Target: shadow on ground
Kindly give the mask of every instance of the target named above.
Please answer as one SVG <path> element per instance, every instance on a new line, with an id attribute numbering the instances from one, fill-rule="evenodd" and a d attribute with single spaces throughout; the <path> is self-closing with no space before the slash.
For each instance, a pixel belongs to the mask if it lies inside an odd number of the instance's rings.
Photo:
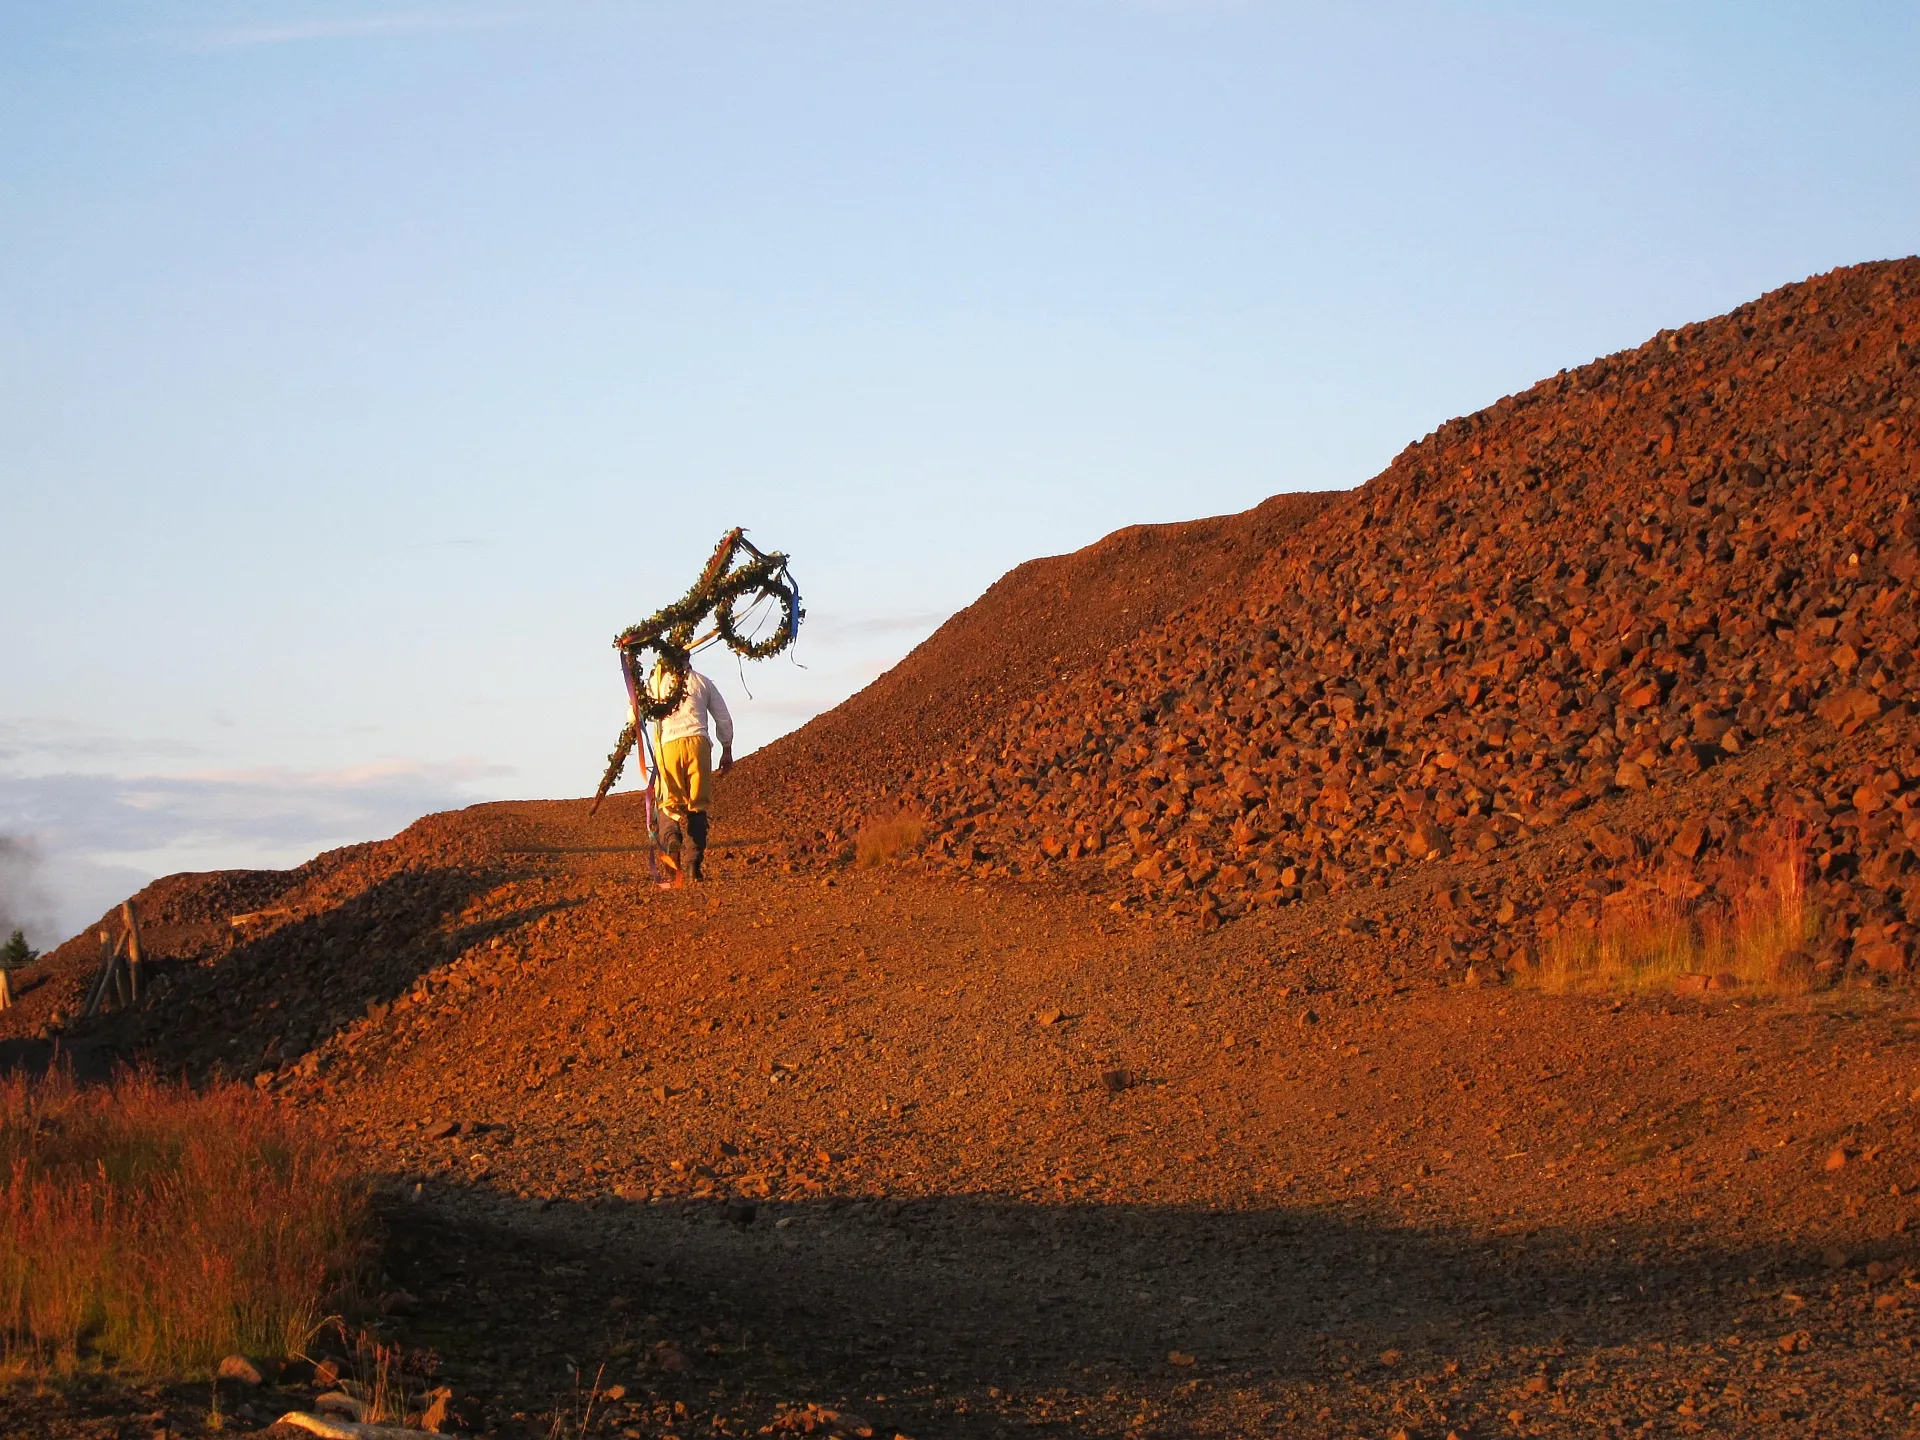
<path id="1" fill-rule="evenodd" d="M 781 1402 L 811 1401 L 860 1412 L 918 1438 L 1022 1433 L 1039 1423 L 1063 1435 L 1246 1434 L 1283 1421 L 1297 1434 L 1433 1433 L 1549 1433 L 1670 1418 L 1692 1397 L 1728 1425 L 1823 1417 L 1874 1424 L 1908 1404 L 1887 1389 L 1886 1357 L 1912 1354 L 1912 1311 L 1836 1310 L 1828 1287 L 1859 1291 L 1860 1278 L 1800 1253 L 1672 1243 L 1631 1229 L 1476 1238 L 1452 1232 L 1384 1229 L 1321 1211 L 1029 1205 L 970 1198 L 763 1205 L 749 1224 L 730 1219 L 719 1201 L 551 1206 L 443 1189 L 392 1206 L 392 1267 L 421 1305 L 407 1326 L 478 1390 L 490 1386 L 522 1413 L 555 1403 L 596 1371 L 636 1392 L 631 1414 L 610 1413 L 608 1434 L 673 1423 L 671 1401 L 717 1416 L 701 1427 L 750 1434 Z M 1810 1323 L 1823 1338 L 1796 1348 Z"/>

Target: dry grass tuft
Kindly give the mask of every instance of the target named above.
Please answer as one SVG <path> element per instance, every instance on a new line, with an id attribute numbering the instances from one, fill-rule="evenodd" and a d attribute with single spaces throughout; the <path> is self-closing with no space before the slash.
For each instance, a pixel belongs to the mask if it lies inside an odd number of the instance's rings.
<path id="1" fill-rule="evenodd" d="M 1685 871 L 1669 871 L 1657 888 L 1608 903 L 1596 926 L 1564 930 L 1550 941 L 1538 965 L 1515 972 L 1520 983 L 1555 992 L 1671 990 L 1683 976 L 1706 977 L 1747 990 L 1794 994 L 1811 988 L 1815 975 L 1806 948 L 1819 932 L 1819 918 L 1808 896 L 1805 830 L 1783 823 L 1769 832 L 1762 847 L 1735 874 L 1733 900 L 1701 903 L 1699 886 Z"/>
<path id="2" fill-rule="evenodd" d="M 327 1298 L 361 1263 L 368 1233 L 368 1192 L 324 1141 L 288 1113 L 234 1086 L 198 1091 L 130 1073 L 110 1087 L 78 1087 L 67 1076 L 0 1078 L 0 1342 L 8 1369 L 38 1372 L 100 1361 L 151 1374 L 204 1372 L 232 1352 L 279 1356 L 299 1353 L 318 1328 Z"/>
<path id="3" fill-rule="evenodd" d="M 861 867 L 870 867 L 895 860 L 911 853 L 919 847 L 925 834 L 925 821 L 919 816 L 908 811 L 870 817 L 861 827 L 855 838 L 855 864 Z"/>

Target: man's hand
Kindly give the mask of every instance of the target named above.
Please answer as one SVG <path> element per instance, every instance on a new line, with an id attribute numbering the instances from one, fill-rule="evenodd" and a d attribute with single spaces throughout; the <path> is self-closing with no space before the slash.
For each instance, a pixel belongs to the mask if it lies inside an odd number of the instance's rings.
<path id="1" fill-rule="evenodd" d="M 724 775 L 732 768 L 734 761 L 732 750 L 730 745 L 723 747 L 721 758 L 718 767 L 718 773 Z"/>

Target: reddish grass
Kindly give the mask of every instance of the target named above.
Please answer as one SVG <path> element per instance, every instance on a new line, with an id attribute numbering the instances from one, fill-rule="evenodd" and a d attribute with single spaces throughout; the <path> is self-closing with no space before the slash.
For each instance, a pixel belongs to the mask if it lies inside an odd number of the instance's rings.
<path id="1" fill-rule="evenodd" d="M 909 854 L 919 846 L 925 834 L 925 821 L 916 814 L 902 812 L 871 817 L 862 824 L 855 838 L 855 863 L 863 868 L 888 862 Z"/>
<path id="2" fill-rule="evenodd" d="M 1730 900 L 1702 900 L 1702 888 L 1685 869 L 1669 870 L 1654 887 L 1609 903 L 1592 928 L 1569 928 L 1552 939 L 1538 965 L 1518 973 L 1519 981 L 1553 991 L 1621 990 L 1640 991 L 1671 988 L 1681 974 L 1731 978 L 1740 988 L 1781 993 L 1809 990 L 1815 976 L 1804 950 L 1819 932 L 1819 918 L 1808 897 L 1806 843 L 1803 827 L 1784 822 L 1767 833 L 1758 849 L 1732 872 Z"/>
<path id="3" fill-rule="evenodd" d="M 105 1361 L 148 1373 L 202 1372 L 232 1352 L 279 1357 L 300 1352 L 319 1325 L 327 1298 L 360 1264 L 367 1238 L 368 1193 L 325 1140 L 288 1113 L 232 1085 L 200 1092 L 130 1073 L 110 1087 L 78 1087 L 68 1078 L 0 1078 L 0 1341 L 9 1367 L 21 1371 Z"/>

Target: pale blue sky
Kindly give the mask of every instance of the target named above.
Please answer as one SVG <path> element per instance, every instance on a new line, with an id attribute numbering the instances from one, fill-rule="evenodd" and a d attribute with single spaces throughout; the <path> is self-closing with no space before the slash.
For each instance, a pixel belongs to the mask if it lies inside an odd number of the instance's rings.
<path id="1" fill-rule="evenodd" d="M 47 939 L 89 917 L 137 875 L 216 864 L 285 863 L 470 798 L 586 793 L 622 715 L 609 637 L 681 591 L 727 525 L 793 552 L 813 613 L 795 666 L 715 667 L 750 748 L 850 693 L 1011 565 L 1133 523 L 1241 509 L 1276 491 L 1357 484 L 1432 426 L 1554 372 L 1819 270 L 1920 249 L 1920 9 L 1904 4 L 1265 4 L 1215 0 L 580 3 L 6 3 L 0 34 L 0 831 L 38 848 L 41 894 L 0 891 Z"/>

